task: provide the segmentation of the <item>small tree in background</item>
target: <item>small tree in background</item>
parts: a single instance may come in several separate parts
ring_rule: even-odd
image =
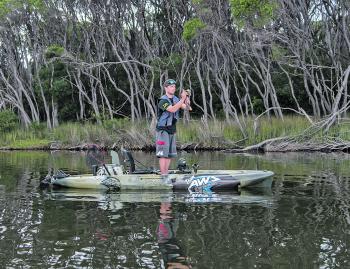
[[[2,110],[4,111],[0,111],[0,132],[7,132],[11,131],[17,127],[19,122],[19,120],[17,116],[13,111],[9,110]]]

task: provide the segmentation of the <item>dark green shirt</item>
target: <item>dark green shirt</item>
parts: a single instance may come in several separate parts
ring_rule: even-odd
[[[173,124],[169,126],[159,127],[157,125],[157,130],[160,131],[164,130],[170,134],[172,134],[176,133],[176,123],[177,121],[174,116],[172,123]],[[164,111],[166,111],[169,106],[173,105],[173,100],[171,97],[171,104],[168,100],[162,99],[159,101],[158,106],[159,113],[161,113]]]

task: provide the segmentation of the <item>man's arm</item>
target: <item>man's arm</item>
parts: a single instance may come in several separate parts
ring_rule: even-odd
[[[174,113],[180,109],[181,108],[185,109],[183,107],[183,105],[186,109],[186,106],[185,101],[187,97],[187,93],[184,91],[182,91],[181,96],[181,98],[179,102],[174,105],[171,105],[166,108],[167,111],[173,113]]]
[[[172,105],[168,106],[166,110],[169,112],[174,113],[184,106],[186,107],[186,104],[185,106],[184,101],[186,100],[181,98],[179,102],[174,105]]]

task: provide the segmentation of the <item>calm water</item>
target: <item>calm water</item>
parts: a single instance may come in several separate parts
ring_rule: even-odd
[[[273,187],[269,190],[245,190],[240,192],[191,195],[187,193],[147,192],[120,192],[108,193],[65,190],[42,190],[38,188],[40,179],[44,177],[50,168],[60,168],[71,174],[90,172],[90,165],[96,161],[83,152],[0,152],[0,268],[7,268],[350,268],[350,213],[350,155],[344,154],[297,153],[254,155],[215,153],[182,153],[189,163],[198,162],[202,168],[223,169],[267,169],[275,172]],[[157,162],[153,155],[137,152],[134,157],[147,165],[156,166]],[[111,161],[106,153],[96,157],[100,160]]]

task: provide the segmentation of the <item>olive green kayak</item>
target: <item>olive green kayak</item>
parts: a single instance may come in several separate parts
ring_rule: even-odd
[[[87,189],[109,189],[132,190],[187,190],[196,191],[197,189],[218,190],[233,190],[239,187],[264,186],[264,182],[275,174],[270,171],[248,170],[199,170],[195,173],[176,173],[170,174],[166,177],[156,174],[121,174],[115,173],[100,175],[82,175],[70,176],[70,175],[58,177],[52,176],[50,179],[50,184],[61,187]],[[112,171],[111,166],[107,169]]]
[[[111,152],[113,164],[103,164],[101,167],[93,166],[93,174],[77,175],[72,176],[60,170],[55,174],[46,176],[42,183],[44,185],[49,185],[70,188],[86,189],[107,190],[111,189],[122,190],[187,190],[191,192],[203,191],[225,191],[245,187],[258,186],[271,187],[271,178],[274,174],[273,172],[264,170],[198,170],[198,164],[192,165],[192,169],[189,168],[184,159],[179,159],[177,170],[170,171],[168,175],[164,176],[160,175],[158,171],[152,168],[148,168],[143,165],[146,169],[136,169],[134,159],[129,151],[123,150],[124,158],[124,164],[119,163],[119,157],[116,152]]]

